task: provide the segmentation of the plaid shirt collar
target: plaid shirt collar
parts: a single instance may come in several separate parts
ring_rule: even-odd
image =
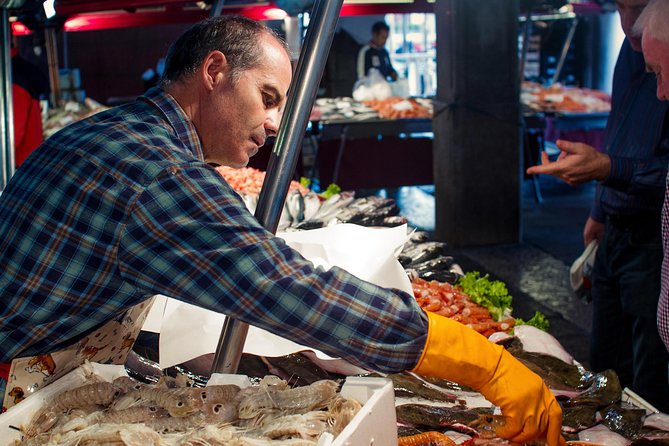
[[[158,109],[163,115],[184,145],[184,146],[193,150],[193,155],[200,161],[205,162],[202,146],[196,127],[175,98],[159,87],[153,87],[143,94],[139,99]]]

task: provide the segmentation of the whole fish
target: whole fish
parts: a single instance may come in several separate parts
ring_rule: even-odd
[[[581,404],[603,407],[620,401],[622,394],[622,388],[617,374],[612,370],[606,370],[606,371],[596,374],[590,387],[578,395],[569,399],[565,404],[567,406],[573,406]]]
[[[291,387],[301,386],[305,386],[324,379],[335,380],[343,376],[335,376],[324,370],[301,354],[296,353],[277,357],[263,357],[264,362],[279,370],[281,374],[276,376],[284,377]],[[270,371],[274,370],[270,367]]]
[[[427,271],[422,273],[418,273],[418,277],[425,280],[430,281],[435,280],[444,283],[455,284],[462,275],[452,271],[442,271],[438,270],[436,271]]]
[[[314,218],[321,206],[321,200],[315,192],[310,191],[303,197],[304,201],[304,220],[309,220]]]
[[[638,408],[627,404],[615,404],[606,408],[602,413],[602,423],[608,427],[613,431],[629,439],[634,439],[639,435],[643,427],[644,420],[646,413],[645,409]]]
[[[431,386],[420,378],[410,373],[403,372],[399,373],[386,375],[386,377],[392,380],[394,387],[396,397],[418,397],[429,400],[454,403],[459,401],[456,395],[436,388]]]
[[[544,379],[549,388],[561,390],[572,390],[584,387],[587,383],[586,378],[579,367],[565,363],[565,362],[553,356],[521,350],[522,351],[513,351],[512,354],[525,365]]]
[[[454,262],[453,256],[438,256],[438,257],[423,262],[417,263],[411,263],[409,267],[417,271],[419,274],[424,272],[442,270],[449,271]]]
[[[558,358],[569,364],[574,364],[574,359],[572,355],[568,353],[556,338],[544,331],[530,325],[519,325],[514,328],[514,335],[521,341],[523,349],[526,351],[547,354]]]
[[[237,373],[245,375],[253,380],[257,381],[270,374],[267,366],[259,356],[247,353],[242,353],[242,354],[238,368]]]
[[[428,243],[423,243],[412,246],[408,249],[403,249],[401,253],[411,259],[409,265],[413,264],[417,264],[445,255],[446,243],[440,242],[426,242]]]
[[[577,406],[573,407],[562,407],[563,415],[563,419],[562,428],[564,432],[577,432],[594,426],[597,422],[596,416],[597,412],[597,408],[593,406]]]
[[[669,438],[659,438],[647,437],[643,437],[633,441],[629,446],[669,446]]]
[[[406,224],[408,224],[408,218],[398,215],[389,216],[382,219],[378,224],[378,226],[389,227],[394,227]]]
[[[618,434],[613,432],[603,425],[598,425],[579,432],[578,436],[579,440],[607,446],[629,446],[630,441]]]
[[[425,231],[415,231],[410,235],[409,240],[412,243],[421,243],[429,241],[430,237],[429,233]]]
[[[403,404],[396,407],[397,422],[404,425],[419,427],[426,427],[434,429],[448,427],[459,431],[472,432],[473,428],[469,428],[470,423],[479,422],[481,415],[492,415],[492,408],[478,409],[472,409],[452,408],[419,404]]]

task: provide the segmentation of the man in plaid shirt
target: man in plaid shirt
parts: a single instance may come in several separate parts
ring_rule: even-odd
[[[0,362],[7,363],[19,357],[54,351],[69,345],[118,314],[156,294],[167,295],[227,315],[371,369],[388,372],[412,369],[419,373],[448,378],[477,389],[508,416],[507,423],[497,431],[500,436],[522,442],[545,437],[550,445],[561,445],[561,409],[544,383],[503,349],[462,324],[422,311],[410,294],[369,284],[336,267],[323,272],[260,226],[239,197],[215,170],[214,165],[244,166],[270,136],[276,134],[293,72],[285,45],[262,24],[241,17],[227,16],[207,20],[192,27],[170,47],[161,85],[127,105],[106,111],[68,126],[45,142],[20,168],[0,198]]]

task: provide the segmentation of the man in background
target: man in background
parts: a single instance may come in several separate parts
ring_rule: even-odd
[[[661,280],[662,246],[660,219],[669,159],[669,104],[656,99],[657,83],[652,73],[648,73],[641,49],[641,37],[633,33],[632,28],[649,0],[617,0],[616,4],[626,38],[621,49],[614,73],[612,93],[612,106],[607,125],[603,153],[588,145],[558,140],[557,144],[562,152],[555,162],[550,162],[546,154],[542,154],[542,165],[529,168],[528,174],[550,174],[574,186],[593,180],[598,181],[593,208],[584,228],[585,245],[596,239],[599,245],[592,274],[593,323],[590,344],[590,366],[595,373],[614,368],[619,376],[622,385],[631,389],[663,412],[669,412],[669,384],[667,380],[667,364],[669,357],[659,335],[656,322]]]
[[[642,47],[647,69],[655,73],[657,80],[657,98],[665,101],[669,100],[669,25],[669,0],[651,0],[633,28],[642,38]],[[669,183],[666,184],[665,199],[662,214],[662,234],[664,253],[664,259],[662,265],[662,280],[661,291],[657,313],[657,322],[660,336],[669,352],[669,203],[667,199],[669,192]]]
[[[388,51],[386,50],[385,45],[389,35],[390,27],[384,22],[376,22],[372,27],[372,37],[369,43],[361,48],[358,54],[357,67],[358,79],[362,78],[368,75],[371,68],[377,69],[385,79],[397,80],[398,75],[391,63]]]

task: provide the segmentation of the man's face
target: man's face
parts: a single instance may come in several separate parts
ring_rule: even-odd
[[[616,5],[620,16],[622,28],[632,47],[636,51],[641,52],[641,37],[633,35],[632,31],[632,27],[647,4],[648,4],[649,0],[616,0]]]
[[[381,29],[381,30],[377,32],[372,34],[372,43],[377,47],[384,47],[388,38],[390,32],[384,29]]]
[[[644,34],[642,42],[642,47],[647,69],[655,73],[657,80],[657,97],[661,100],[669,100],[669,44]]]
[[[203,145],[205,162],[233,167],[244,167],[264,144],[267,137],[276,135],[279,125],[292,75],[292,71],[289,57],[281,45],[269,35],[262,35],[260,39],[265,54],[261,57],[262,64],[258,67],[242,71],[237,81],[233,84],[229,75],[215,85],[213,93],[203,106],[202,121],[198,129]]]

